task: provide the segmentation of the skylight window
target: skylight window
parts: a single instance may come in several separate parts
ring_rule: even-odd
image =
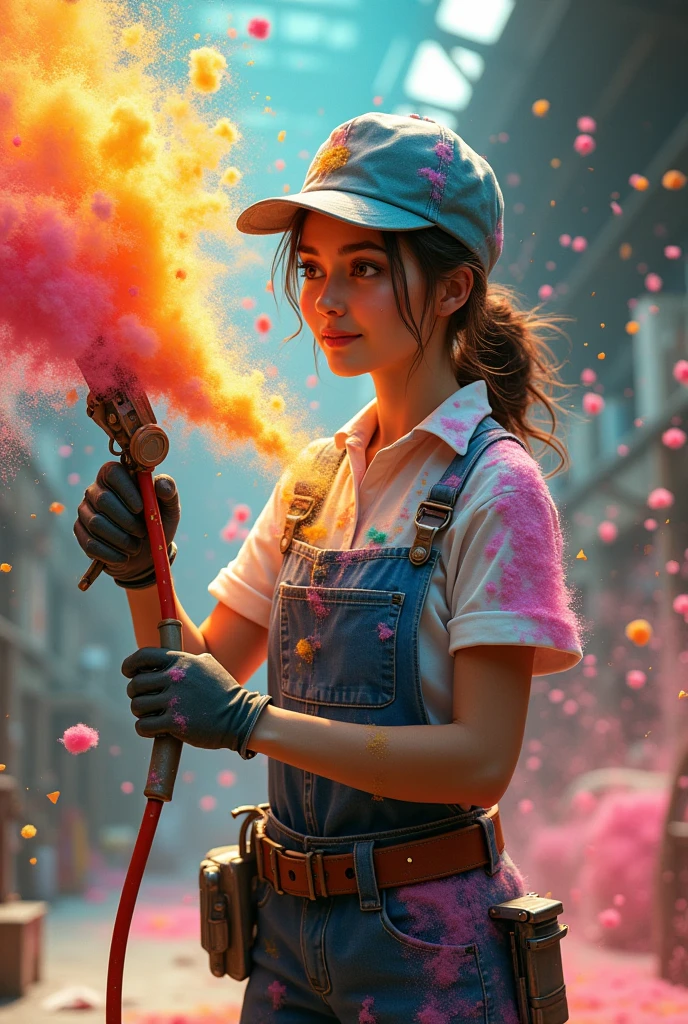
[[[452,58],[459,68],[468,79],[474,82],[478,80],[483,73],[485,66],[485,61],[482,55],[472,50],[461,47],[455,47],[450,51]]]
[[[455,110],[464,110],[469,103],[473,90],[470,83],[447,54],[440,44],[432,40],[425,40],[419,44],[413,57],[404,84],[405,92],[412,99],[431,104],[437,104]]]
[[[469,40],[488,45],[494,44],[501,36],[515,6],[515,0],[441,0],[436,15],[436,22],[439,28]]]

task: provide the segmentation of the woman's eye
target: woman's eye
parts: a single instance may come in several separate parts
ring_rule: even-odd
[[[380,272],[380,268],[371,263],[364,262],[360,262],[354,265],[353,270],[354,276],[363,277],[372,277],[378,275]],[[372,273],[366,273],[369,269]]]
[[[317,272],[318,268],[313,263],[299,263],[298,265],[299,276],[311,280],[318,276]]]

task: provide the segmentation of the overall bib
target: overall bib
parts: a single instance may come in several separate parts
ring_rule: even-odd
[[[270,758],[268,836],[292,851],[353,852],[358,892],[311,899],[275,892],[267,880],[258,889],[258,928],[240,1024],[319,1024],[326,1021],[358,1024],[519,1024],[510,953],[503,931],[488,917],[488,907],[526,893],[521,875],[506,851],[499,856],[492,823],[480,806],[467,811],[454,804],[406,802],[364,792]],[[277,580],[269,627],[268,688],[276,707],[368,726],[429,725],[421,689],[418,649],[420,615],[439,551],[433,547],[423,565],[412,564],[407,546],[342,550],[322,549],[292,538]],[[460,829],[477,822],[483,827],[491,864],[444,878],[385,889],[376,887],[373,848]],[[471,469],[489,443],[510,436],[489,416],[476,429],[466,454],[455,458],[429,496],[453,507]]]

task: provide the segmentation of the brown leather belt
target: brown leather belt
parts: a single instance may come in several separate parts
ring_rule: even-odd
[[[487,864],[490,859],[482,826],[477,823],[464,828],[432,837],[374,849],[373,854],[376,879],[379,888],[395,887],[449,876]],[[265,818],[255,821],[254,829],[258,874],[261,881],[267,880],[277,893],[308,897],[313,900],[320,896],[351,894],[358,892],[353,853],[327,854],[320,851],[303,852],[288,850],[264,834]],[[497,845],[500,855],[505,847],[498,806],[494,805],[486,814],[493,821]]]

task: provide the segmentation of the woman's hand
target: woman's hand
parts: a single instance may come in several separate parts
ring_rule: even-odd
[[[127,689],[132,712],[137,717],[136,732],[146,738],[166,733],[197,747],[211,749],[227,748],[238,752],[245,760],[255,756],[255,752],[246,750],[250,734],[264,707],[272,698],[268,695],[244,690],[210,653],[196,655],[154,647],[143,647],[124,660],[121,672],[130,679]]]

